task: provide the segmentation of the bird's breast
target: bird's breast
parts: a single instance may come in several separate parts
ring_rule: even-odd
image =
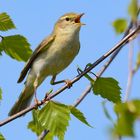
[[[49,66],[47,67],[51,68],[50,73],[52,72],[52,74],[54,73],[58,73],[60,72],[68,66],[72,61],[77,54],[79,50],[79,40],[76,40],[68,39],[65,37],[61,37],[61,39],[57,38],[48,51],[51,55],[52,56],[48,57],[46,61],[49,61]],[[53,71],[52,69],[53,67]]]
[[[77,38],[73,38],[73,39],[69,37],[63,36],[58,36],[47,50],[38,57],[35,61],[34,66],[33,66],[36,72],[36,73],[40,73],[41,77],[44,76],[42,77],[49,75],[54,75],[59,73],[65,69],[73,60],[78,53],[80,45],[79,43],[79,39]]]

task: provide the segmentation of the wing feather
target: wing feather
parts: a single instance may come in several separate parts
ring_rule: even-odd
[[[44,39],[41,43],[35,50],[27,62],[25,66],[21,72],[21,73],[17,82],[19,83],[22,82],[25,77],[27,73],[31,67],[34,61],[40,52],[42,52],[45,48],[45,50],[48,49],[48,48],[54,40],[55,39],[55,35],[50,35],[50,36]]]

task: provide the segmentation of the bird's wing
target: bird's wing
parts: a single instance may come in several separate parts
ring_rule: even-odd
[[[55,39],[55,35],[50,35],[50,36],[44,39],[41,43],[35,50],[27,62],[21,73],[19,78],[17,82],[19,83],[22,82],[26,75],[28,71],[31,67],[35,59],[37,58],[38,54],[39,54],[43,51],[49,48],[49,47],[54,40]]]

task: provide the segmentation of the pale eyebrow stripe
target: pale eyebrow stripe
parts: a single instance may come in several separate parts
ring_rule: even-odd
[[[64,16],[59,19],[64,19],[68,17],[69,16]]]

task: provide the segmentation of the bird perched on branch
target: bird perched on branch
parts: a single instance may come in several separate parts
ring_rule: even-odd
[[[81,13],[83,14],[71,13],[67,13],[59,18],[55,25],[52,33],[40,43],[40,44],[35,50],[27,62],[25,66],[22,71],[18,80],[18,83],[22,82],[28,72],[28,75],[25,84],[25,86],[19,97],[19,98],[12,108],[9,113],[9,117],[10,116],[19,112],[29,106],[37,88],[44,80],[47,76],[52,76],[51,84],[55,84],[63,82],[67,83],[67,86],[70,86],[71,82],[67,80],[63,80],[55,82],[55,79],[57,75],[58,74],[66,68],[73,60],[78,53],[80,48],[79,35],[80,27],[85,24],[80,22],[81,17],[85,14]]]

